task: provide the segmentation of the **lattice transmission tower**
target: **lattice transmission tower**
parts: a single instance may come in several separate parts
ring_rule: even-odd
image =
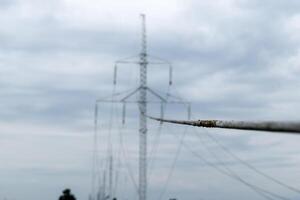
[[[171,63],[165,60],[152,56],[148,55],[147,50],[146,18],[145,14],[141,14],[141,20],[142,24],[141,33],[141,49],[140,54],[136,56],[137,60],[133,61],[132,60],[133,57],[126,59],[119,60],[115,62],[114,73],[114,77],[113,84],[116,85],[117,83],[117,77],[118,65],[123,64],[135,64],[139,65],[140,70],[139,77],[139,84],[137,88],[119,100],[111,99],[113,100],[96,100],[96,109],[98,103],[123,103],[123,123],[125,123],[126,103],[135,103],[138,105],[139,113],[139,161],[138,184],[138,200],[147,200],[147,190],[148,186],[147,175],[147,122],[147,105],[151,103],[160,104],[161,106],[160,116],[163,117],[164,113],[164,105],[169,103],[174,104],[183,104],[187,105],[188,109],[188,116],[190,116],[190,104],[181,100],[180,101],[174,100],[170,100],[164,97],[147,86],[147,80],[148,76],[147,72],[147,68],[149,64],[154,65],[164,65],[169,67],[169,86],[173,85],[172,84],[172,67]],[[159,100],[153,101],[149,101],[147,97],[148,92]],[[139,97],[137,101],[133,101],[128,99],[131,97],[137,93]],[[152,60],[147,60],[150,58],[155,58]]]

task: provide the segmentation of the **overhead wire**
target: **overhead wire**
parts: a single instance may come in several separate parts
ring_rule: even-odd
[[[156,156],[157,150],[159,146],[160,140],[159,142],[162,128],[162,123],[160,123],[158,127],[156,137],[154,138],[152,148],[150,154],[150,160],[149,174],[151,175],[153,171],[155,162],[156,160]],[[174,169],[176,164],[177,159],[181,149],[181,147],[178,148],[180,149],[177,149],[175,157],[173,162],[172,163],[171,170],[170,170],[167,178],[162,190],[161,195],[160,193],[159,198],[160,200],[163,196],[167,188],[167,184],[168,185]],[[170,84],[168,84],[167,95],[165,104],[164,105],[162,101],[162,108],[161,112],[163,112],[165,109],[167,103],[167,99],[169,98],[168,94],[170,89]],[[141,113],[141,109],[139,105],[138,108],[140,111]]]
[[[161,200],[166,192],[172,176],[177,163],[178,158],[182,148],[182,144],[186,134],[187,129],[185,128],[183,132],[182,136],[179,143],[173,160],[171,166],[164,184],[162,187],[162,189],[159,195],[158,194],[158,199]],[[169,85],[166,95],[167,93],[166,101],[171,96],[169,95],[168,95],[170,91],[170,87]],[[163,123],[159,123],[159,127],[162,128]],[[155,144],[159,145],[159,141],[156,141]],[[164,109],[166,108],[167,102],[166,104]],[[149,169],[153,169],[153,167],[154,166],[151,166],[152,168]],[[154,148],[157,149],[157,146]],[[156,156],[152,157],[155,158],[155,157]],[[152,172],[151,170],[150,172]]]
[[[152,146],[151,153],[150,151],[149,170],[149,176],[151,177],[152,174],[154,170],[154,166],[155,164],[157,151],[159,147],[160,143],[160,139],[162,131],[163,125],[163,123],[159,123],[158,126],[156,134],[156,136],[153,141]],[[167,103],[163,103],[162,104],[162,108],[161,112],[163,112],[165,111],[167,107]],[[171,87],[169,83],[168,85],[167,89],[167,93],[169,92]],[[167,102],[168,102],[169,97],[167,94],[165,99],[166,101]]]
[[[113,196],[117,196],[116,195],[118,188],[119,182],[119,178],[120,172],[122,168],[121,155],[122,150],[121,148],[121,144],[119,140],[118,150],[117,157],[117,159],[116,157],[117,161],[115,173],[115,179],[114,184],[115,184],[113,188]]]
[[[109,173],[109,175],[108,180],[109,178],[108,185],[108,196],[112,195],[113,189],[113,167],[110,162],[113,162],[113,149],[112,134],[112,130],[114,121],[115,113],[115,105],[114,103],[111,103],[109,112],[108,131],[107,135],[108,139],[106,150],[106,169]],[[115,97],[116,86],[114,83],[113,86],[111,96],[111,101],[113,102]],[[112,166],[112,170],[111,168]]]
[[[119,131],[119,141],[120,143],[123,156],[124,159],[123,160],[128,173],[129,177],[130,178],[135,190],[135,191],[138,196],[138,187],[134,177],[134,174],[131,166],[128,161],[129,160],[128,157],[128,153],[124,145],[123,139],[123,135],[121,131]],[[124,126],[123,124],[122,126]]]
[[[117,157],[118,161],[115,177],[115,183],[113,191],[113,194],[116,194],[118,189],[119,173],[119,172],[122,167],[121,157],[122,149],[122,142],[120,141],[124,141],[119,139],[119,145]],[[132,75],[135,74],[131,68],[129,78],[127,81],[128,81],[128,85],[132,85],[133,79],[133,77],[137,77]],[[123,136],[122,135],[122,131],[124,128],[125,123],[121,123],[123,124],[118,128],[120,136],[119,134],[119,137]],[[133,56],[120,60],[122,61],[133,58]],[[131,94],[134,90],[131,89],[126,91],[132,91],[128,93]],[[120,111],[121,110],[117,111],[120,112]],[[123,117],[125,117],[124,115]],[[123,118],[122,120],[124,120]]]
[[[273,199],[261,193],[263,192],[272,196],[276,198],[278,198],[284,200],[288,200],[288,198],[278,195],[272,192],[268,191],[264,189],[249,183],[241,178],[241,177],[235,174],[233,176],[232,174],[233,171],[229,169],[229,168],[225,166],[227,169],[228,172],[228,168],[231,172],[231,173],[225,172],[227,171],[219,170],[221,169],[215,166],[211,165],[212,166],[220,172],[221,172],[234,179],[237,180],[250,188],[263,197],[267,199]],[[202,157],[204,156],[201,156],[203,161],[205,161],[206,164],[210,163]],[[182,101],[184,100],[178,95],[177,98]],[[174,89],[176,90],[175,87]],[[177,90],[176,92],[178,93]]]
[[[300,190],[281,181],[263,172],[248,162],[242,159],[231,151],[230,149],[223,144],[222,144],[220,140],[219,140],[207,131],[204,129],[202,129],[206,136],[209,138],[216,144],[225,152],[240,163],[256,173],[277,184],[280,185],[285,188],[300,194]],[[200,140],[200,136],[195,132],[194,132],[198,139],[199,138]],[[193,130],[197,131],[194,129],[193,129]]]
[[[257,191],[257,190],[254,185],[247,183],[249,182],[244,182],[243,179],[241,179],[230,172],[228,170],[226,171],[223,169],[217,166],[210,162],[202,156],[190,148],[190,145],[188,145],[183,141],[182,143],[184,147],[188,150],[195,156],[201,159],[201,161],[208,165],[212,167],[224,175],[226,175],[232,178],[236,179],[244,184],[245,184],[252,189],[256,191],[255,192],[260,194],[260,195],[266,199],[271,200],[273,200],[274,199],[266,195],[261,191]]]
[[[94,198],[95,195],[97,195],[96,188],[99,188],[102,183],[100,179],[101,176],[100,171],[101,173],[101,169],[105,171],[104,168],[104,164],[103,160],[105,159],[100,159],[99,150],[99,116],[99,102],[96,101],[94,109],[94,127],[93,146],[93,153],[92,172],[92,181],[91,194]]]
[[[159,200],[163,200],[162,199],[165,193],[166,192],[170,182],[172,176],[177,163],[178,159],[179,156],[183,145],[184,139],[186,135],[187,129],[187,127],[185,127],[182,135],[177,148],[172,164],[170,169],[166,180],[165,179],[165,183],[162,187],[162,189],[159,195]]]
[[[196,157],[197,157],[204,163],[209,166],[213,168],[222,174],[227,176],[243,184],[251,189],[262,197],[266,199],[273,199],[272,197],[283,200],[289,200],[288,198],[281,196],[262,188],[252,184],[244,180],[244,179],[237,175],[230,173],[227,167],[227,171],[226,171],[213,163],[209,161],[200,154],[191,149],[190,145],[189,145],[184,142],[183,143],[184,147],[189,151]],[[266,196],[267,193],[269,195],[273,197]],[[233,171],[231,170],[230,170],[231,172]]]
[[[153,140],[154,142],[153,146],[152,144],[150,163],[150,168],[148,168],[150,175],[152,174],[154,166],[154,164],[156,160],[156,154],[159,144],[160,135],[161,135],[162,124],[160,124],[157,130],[157,133],[155,139]],[[138,110],[141,112],[139,113],[145,114],[142,111],[141,105],[139,103],[138,105]],[[167,182],[166,185],[168,184],[170,177],[173,171],[172,169],[171,172],[168,176],[167,180],[165,181]],[[163,112],[165,105],[162,104],[162,109],[161,112]],[[169,81],[168,90],[169,92],[170,84],[171,84]],[[161,97],[162,103],[163,103],[164,100]],[[177,157],[176,155],[176,161],[177,159],[178,155]],[[171,168],[174,169],[175,166]],[[175,163],[171,165],[175,165]],[[153,95],[157,96],[156,94]],[[158,97],[160,98],[159,95]],[[165,190],[165,187],[164,188]]]
[[[99,108],[99,103],[106,100],[106,99],[110,97],[111,101],[113,102],[115,98],[122,95],[132,91],[132,89],[123,91],[121,92],[116,92],[116,85],[113,85],[112,92],[110,96],[99,99],[97,99],[95,104],[94,119],[94,127],[93,150],[93,154],[92,175],[92,190],[91,192],[93,196],[96,195],[96,179],[99,181],[97,181],[100,188],[100,176],[99,171],[101,167],[99,165],[98,144],[99,146],[98,141],[99,140],[98,135],[98,120],[99,116],[98,112]],[[111,135],[114,119],[115,105],[111,102],[109,114],[108,131],[108,141],[106,149],[106,155],[105,157],[113,156],[112,135]],[[109,168],[109,165],[107,161],[106,164],[106,168]],[[113,192],[117,189],[112,188],[112,192]],[[116,178],[118,178],[117,175]]]
[[[242,181],[246,184],[249,185],[249,183],[248,182],[243,180],[239,175],[230,168],[219,158],[217,154],[210,150],[210,149],[204,141],[199,136],[199,140],[204,148],[221,164],[231,175],[236,177]],[[277,198],[284,199],[288,199],[286,198],[281,196],[274,193],[271,193],[268,191],[259,187],[255,186],[254,189],[257,191],[261,191],[267,193],[272,196]]]
[[[128,175],[131,181],[136,194],[138,194],[138,188],[134,175],[133,170],[128,160],[128,152],[126,146],[124,145],[122,132],[123,132],[125,125],[123,122],[122,125],[118,127],[119,141],[118,161],[118,170],[116,170],[114,187],[113,188],[113,194],[116,194],[118,189],[119,172],[122,166],[122,162],[127,171]],[[121,93],[115,93],[115,87],[117,82],[116,80],[117,76],[116,73],[117,64],[130,64],[131,62],[132,61],[126,62],[122,62],[125,60],[124,59],[117,61],[115,67],[114,82],[114,86],[113,93],[117,94],[119,97]],[[128,81],[128,85],[131,85],[133,81],[133,69],[132,71],[131,69],[129,79],[125,81]],[[133,93],[136,89],[132,90],[132,89],[125,91],[130,91],[129,94]],[[126,59],[130,59],[133,57],[127,57],[129,58],[124,58]],[[121,159],[121,153],[123,155],[122,158],[124,158],[125,159]],[[112,97],[112,102],[114,102],[113,99]],[[135,71],[134,71],[135,74],[137,72]],[[126,103],[126,101],[123,102]]]
[[[151,177],[151,175],[153,171],[155,159],[158,147],[160,142],[160,138],[162,130],[162,125],[160,122],[159,124],[156,131],[155,135],[155,139],[154,137],[151,147],[152,145],[152,147],[149,154],[149,174]]]
[[[110,111],[109,117],[108,130],[108,137],[107,152],[107,156],[110,156],[108,155],[112,154],[113,149],[112,138],[112,129],[114,114],[115,105],[112,103],[111,102]],[[112,93],[112,101],[114,101],[115,96],[114,96],[116,88],[116,86],[114,83]]]
[[[95,103],[94,114],[94,129],[93,146],[92,164],[91,187],[91,195],[93,199],[95,194],[96,176],[97,178],[96,171],[96,167],[98,163],[97,161],[98,153],[98,138],[97,134],[98,124],[98,107],[97,103]]]

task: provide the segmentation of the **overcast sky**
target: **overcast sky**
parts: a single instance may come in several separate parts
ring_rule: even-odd
[[[63,189],[70,186],[79,200],[86,199],[91,191],[91,181],[94,108],[95,99],[111,95],[114,62],[121,58],[138,54],[140,50],[140,12],[147,15],[148,54],[163,58],[171,62],[174,68],[174,84],[169,91],[192,103],[193,119],[276,120],[300,120],[300,95],[298,91],[300,84],[300,0],[217,0],[213,1],[193,0],[109,0],[0,0],[0,96],[0,199],[49,200],[57,199]],[[181,126],[163,125],[158,146],[158,123],[149,122],[149,151],[156,146],[155,164],[151,165],[149,183],[149,200],[158,199],[178,151],[179,155],[166,191],[161,199],[175,198],[189,200],[225,200],[242,198],[246,200],[265,199],[248,187],[220,173],[195,156],[195,151],[216,166],[232,170],[250,183],[290,199],[299,199],[300,195],[255,173],[227,154],[207,136],[205,130],[197,128],[198,134],[188,128],[185,137],[185,145],[179,145],[184,130]],[[207,130],[232,152],[267,174],[289,185],[300,188],[299,136],[249,132],[214,130]],[[131,131],[137,124],[136,106],[127,106],[128,125],[123,137],[128,151],[127,160],[133,169],[137,181],[137,131]],[[134,89],[138,81],[138,66],[123,65],[119,67],[117,92]],[[149,66],[149,85],[161,94],[167,93],[168,71],[165,66]],[[116,193],[119,199],[137,199],[129,176],[124,165],[119,168],[119,188]],[[186,119],[186,109],[181,106],[172,105],[166,108],[166,116],[170,118]],[[102,123],[101,134],[105,137],[105,123],[109,118],[109,106],[100,105],[99,110]],[[117,136],[120,110],[115,107],[114,136],[114,146],[118,147]],[[150,114],[159,116],[159,108],[151,107]],[[101,140],[100,153],[103,157],[106,141]],[[217,155],[220,160],[216,160],[213,155]]]

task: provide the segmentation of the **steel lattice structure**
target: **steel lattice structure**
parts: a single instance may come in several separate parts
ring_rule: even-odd
[[[140,76],[139,99],[139,113],[140,111],[139,118],[139,172],[139,200],[146,200],[147,194],[147,116],[147,63],[147,53],[146,32],[145,15],[143,14],[141,15],[142,19],[142,44],[140,56]]]
[[[100,99],[96,100],[96,105],[95,109],[97,110],[98,103],[123,103],[123,118],[122,123],[125,123],[126,104],[131,103],[138,104],[139,114],[139,155],[138,190],[138,200],[147,200],[147,190],[148,186],[147,179],[147,116],[147,104],[161,104],[161,118],[164,114],[163,108],[165,104],[182,104],[187,106],[188,114],[188,119],[190,116],[190,103],[185,101],[169,100],[165,98],[155,91],[148,87],[147,82],[148,75],[147,70],[148,65],[165,65],[169,67],[169,86],[171,86],[173,82],[172,77],[172,65],[168,61],[155,57],[148,55],[147,50],[146,20],[146,16],[143,14],[141,14],[142,25],[141,32],[141,50],[138,56],[130,57],[126,59],[119,60],[115,62],[114,75],[113,85],[117,85],[117,77],[118,65],[123,64],[138,64],[140,69],[139,80],[139,84],[137,88],[119,100],[112,98],[111,100],[105,99]],[[148,92],[152,94],[157,100],[155,101],[149,101],[147,97]],[[130,99],[134,94],[138,94],[138,101],[130,100]],[[148,60],[148,57],[155,58],[152,62]],[[168,96],[175,97],[174,95],[167,93]],[[118,93],[112,95],[117,97]],[[137,60],[133,59],[137,57]]]

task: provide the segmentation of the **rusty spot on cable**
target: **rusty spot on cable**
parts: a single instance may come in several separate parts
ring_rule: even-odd
[[[199,126],[208,127],[216,127],[216,120],[199,120],[198,122],[198,126],[201,125]]]

